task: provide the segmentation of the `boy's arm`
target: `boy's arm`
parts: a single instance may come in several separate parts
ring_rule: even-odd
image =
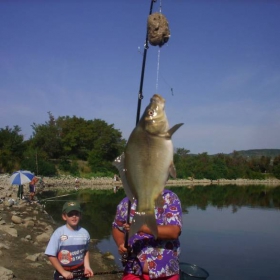
[[[94,275],[94,274],[90,266],[89,255],[89,251],[87,251],[84,258],[84,273],[86,277],[90,277]]]
[[[48,255],[48,258],[51,263],[56,270],[66,279],[71,279],[73,278],[73,274],[69,271],[64,270],[57,258],[58,257]]]

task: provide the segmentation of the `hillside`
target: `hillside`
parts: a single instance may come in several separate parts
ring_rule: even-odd
[[[263,157],[261,156],[271,157],[273,158],[280,155],[280,149],[254,149],[250,150],[245,150],[235,151],[237,152],[241,155],[245,157]],[[230,155],[234,154],[232,153],[228,154]]]

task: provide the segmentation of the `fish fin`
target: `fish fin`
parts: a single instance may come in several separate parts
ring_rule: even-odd
[[[170,137],[185,123],[180,123],[175,125],[170,129],[168,130],[168,134]]]
[[[129,232],[129,237],[130,237],[139,231],[142,226],[142,225],[146,225],[151,231],[155,238],[156,239],[157,239],[158,233],[157,225],[154,212],[153,212],[149,214],[147,213],[142,213],[141,215],[137,214],[135,214],[134,218],[134,222],[131,224]]]
[[[176,178],[177,174],[176,172],[176,168],[173,162],[174,161],[172,161],[169,167],[169,174],[174,178]]]
[[[130,190],[126,177],[124,165],[124,160],[125,156],[123,152],[122,154],[115,159],[112,164],[118,169],[120,175],[124,190],[125,190],[126,195],[129,199],[132,203],[134,199],[133,195]]]
[[[155,206],[158,207],[162,208],[164,205],[164,200],[162,196],[162,194],[161,194],[156,198],[155,202]]]

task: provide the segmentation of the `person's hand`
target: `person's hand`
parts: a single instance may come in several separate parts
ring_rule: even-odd
[[[87,277],[93,277],[94,275],[94,274],[91,268],[89,267],[85,267],[84,271],[84,275]]]
[[[122,254],[127,253],[127,248],[126,248],[124,243],[121,243],[118,247],[118,251],[120,255],[124,255]]]
[[[130,224],[126,223],[124,224],[123,225],[123,229],[128,232],[130,229]]]
[[[62,276],[66,279],[73,279],[74,277],[72,272],[64,270],[64,273],[63,271]]]

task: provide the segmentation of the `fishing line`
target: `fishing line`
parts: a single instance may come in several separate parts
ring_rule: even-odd
[[[159,12],[162,13],[162,0],[160,0],[159,5]]]
[[[156,83],[156,93],[158,93],[159,81],[159,74],[163,80],[170,89],[172,96],[174,96],[173,88],[169,85],[163,77],[161,73],[160,72],[160,59],[161,49],[159,46],[158,51],[157,62],[157,66]],[[162,13],[162,0],[160,0],[159,7],[159,13]],[[141,53],[139,49],[137,50]]]
[[[160,76],[168,87],[169,87],[171,92],[172,96],[174,96],[173,87],[172,88],[162,75],[161,73]]]
[[[156,93],[158,93],[158,88],[159,78],[159,74],[160,60],[160,47],[158,50],[158,55],[157,68],[156,83]]]
[[[159,46],[158,51],[157,63],[157,67],[156,82],[156,91],[154,92],[158,93],[159,76],[160,58],[160,48]],[[162,0],[160,0],[159,5],[159,13],[162,13]]]
[[[48,198],[42,199],[39,201],[47,201],[54,198],[62,197],[72,195],[70,194],[64,194],[66,195],[62,195]]]
[[[59,200],[53,199],[55,200],[46,200],[43,202],[57,202],[70,201],[68,200]],[[39,201],[41,202],[40,199]]]

